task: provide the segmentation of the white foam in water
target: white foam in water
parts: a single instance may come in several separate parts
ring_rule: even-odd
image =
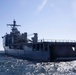
[[[60,63],[56,62],[55,63],[53,62],[45,62],[39,63],[25,60],[19,59],[14,58],[0,55],[0,75],[76,75],[76,61],[66,62],[58,62]]]

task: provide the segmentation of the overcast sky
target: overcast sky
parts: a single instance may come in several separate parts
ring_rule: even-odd
[[[1,37],[5,35],[6,31],[8,34],[11,30],[11,28],[6,26],[6,24],[11,24],[14,19],[18,22],[16,23],[23,26],[17,28],[22,32],[20,33],[27,32],[30,34],[36,32],[38,33],[39,37],[40,40],[42,38],[47,39],[59,39],[72,40],[76,40],[76,0],[0,0],[0,46],[0,50],[3,50],[2,43],[2,39]]]

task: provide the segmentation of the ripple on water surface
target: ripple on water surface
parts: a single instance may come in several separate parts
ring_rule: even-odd
[[[76,75],[76,61],[66,62],[55,62],[57,63],[51,62],[43,62],[41,63],[29,61],[20,59],[12,58],[13,57],[8,57],[4,55],[0,55],[0,75]]]

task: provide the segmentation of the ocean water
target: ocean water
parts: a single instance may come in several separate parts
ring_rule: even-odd
[[[2,53],[0,53],[0,75],[76,75],[76,61],[64,62],[39,62],[41,63],[37,62],[31,61],[20,59],[15,58],[11,57],[9,57],[5,55]]]

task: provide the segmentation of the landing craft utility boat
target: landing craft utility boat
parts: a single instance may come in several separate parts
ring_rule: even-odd
[[[20,25],[16,25],[16,21],[14,19],[13,24],[8,24],[6,25],[11,26],[12,30],[10,33],[11,34],[7,34],[2,37],[3,39],[3,46],[5,50],[5,54],[13,56],[20,58],[28,59],[32,60],[41,61],[50,61],[65,60],[72,60],[76,59],[76,42],[74,41],[52,41],[52,39],[50,43],[50,41],[48,42],[44,40],[38,41],[38,34],[36,33],[34,33],[34,36],[30,39],[29,40],[27,32],[25,32],[21,34],[19,30],[18,32],[17,26],[21,26]]]

